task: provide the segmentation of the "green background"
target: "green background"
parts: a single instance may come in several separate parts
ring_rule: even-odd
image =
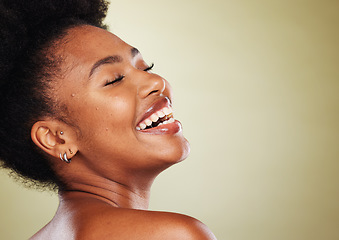
[[[175,115],[183,124],[185,135],[191,142],[191,154],[187,160],[167,170],[159,176],[153,186],[150,208],[156,210],[175,211],[193,216],[206,223],[220,240],[339,240],[339,54],[339,0],[312,1],[302,0],[212,0],[208,1],[178,0],[165,1],[157,0],[112,1],[107,21],[112,32],[140,50],[148,63],[155,62],[154,71],[170,81],[174,89],[175,97],[174,101]],[[5,171],[0,171],[0,239],[26,239],[48,222],[57,208],[56,195],[25,189],[8,177]]]

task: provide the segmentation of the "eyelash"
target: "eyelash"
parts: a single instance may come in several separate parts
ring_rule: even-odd
[[[122,75],[120,75],[112,81],[108,80],[107,81],[105,85],[106,86],[113,84],[119,81],[124,80],[122,79],[126,76]],[[153,62],[150,66],[143,70],[143,71],[147,72],[153,69],[154,65],[154,64]]]
[[[148,71],[152,70],[154,66],[154,64],[153,62],[150,66],[143,70],[147,72]]]
[[[107,80],[105,86],[107,86],[115,83],[122,80],[125,76],[124,75],[120,75],[112,81],[111,80]]]

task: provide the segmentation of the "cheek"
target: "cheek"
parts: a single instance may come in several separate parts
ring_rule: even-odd
[[[74,116],[76,121],[76,124],[80,129],[82,133],[102,134],[105,135],[105,133],[114,129],[114,132],[126,131],[126,129],[131,127],[133,123],[135,111],[135,103],[132,98],[128,98],[127,96],[122,94],[114,96],[103,96],[98,94],[89,94],[81,100],[74,102],[73,107]]]

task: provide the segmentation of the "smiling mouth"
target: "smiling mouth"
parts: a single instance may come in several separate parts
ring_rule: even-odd
[[[136,130],[143,130],[157,127],[162,125],[171,123],[175,122],[175,119],[173,117],[173,111],[171,107],[169,105],[168,107],[164,107],[153,114],[141,122],[140,122],[136,128]]]

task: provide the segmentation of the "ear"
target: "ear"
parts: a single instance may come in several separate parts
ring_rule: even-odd
[[[63,122],[56,120],[42,120],[44,121],[39,121],[34,124],[31,129],[31,139],[38,147],[51,156],[58,158],[66,153],[67,159],[71,159],[77,152],[78,148],[76,143],[77,137],[76,133],[73,128]]]

